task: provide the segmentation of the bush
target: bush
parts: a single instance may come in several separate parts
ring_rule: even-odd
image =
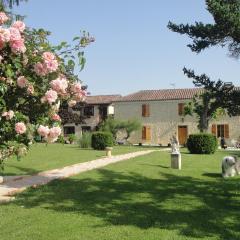
[[[60,135],[57,141],[59,143],[64,144],[65,142],[64,136],[62,135]]]
[[[107,147],[109,147],[113,146],[113,137],[111,133],[107,132],[96,132],[92,134],[92,147],[97,150],[103,150]]]
[[[80,138],[79,141],[79,146],[82,148],[90,148],[91,146],[92,141],[90,140],[92,140],[92,136],[91,132],[84,132]]]
[[[75,134],[69,134],[68,137],[68,139],[70,143],[71,144],[77,140],[77,138]]]
[[[195,134],[189,135],[189,137],[187,141],[187,147],[191,154],[211,154],[215,152],[217,148],[217,141],[216,137],[211,134],[203,133],[199,133],[201,134]]]

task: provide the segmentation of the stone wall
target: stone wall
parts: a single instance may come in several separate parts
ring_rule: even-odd
[[[158,144],[167,145],[170,141],[170,139],[173,134],[178,134],[178,126],[187,126],[188,131],[188,135],[190,134],[199,132],[197,126],[197,122],[196,117],[186,116],[179,116],[178,111],[178,103],[185,103],[189,102],[188,100],[184,101],[176,100],[169,101],[149,101],[127,102],[115,102],[115,119],[123,120],[134,119],[138,119],[142,124],[142,126],[151,126],[151,140],[149,141],[142,140],[142,131],[140,130],[132,134],[130,138],[130,142],[135,144],[138,143]],[[228,142],[232,139],[238,139],[240,135],[240,117],[231,117],[226,116],[221,118],[217,121],[212,122],[209,127],[209,132],[211,132],[211,125],[214,124],[229,124],[229,136]],[[142,104],[150,104],[150,117],[142,117]]]

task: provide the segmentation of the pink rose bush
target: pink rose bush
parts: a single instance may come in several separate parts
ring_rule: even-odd
[[[57,46],[51,46],[47,38],[50,33],[46,31],[26,28],[25,23],[21,21],[15,21],[9,27],[10,19],[5,12],[0,12],[0,66],[1,70],[0,85],[0,166],[4,159],[14,154],[19,156],[24,154],[37,136],[41,136],[43,140],[49,143],[55,142],[62,133],[61,129],[61,125],[62,120],[58,113],[61,104],[63,103],[67,106],[72,107],[85,99],[86,93],[82,85],[79,81],[74,69],[75,63],[72,59],[73,50],[77,52],[76,56],[82,59],[83,53],[79,49],[84,47],[94,40],[84,33],[84,35],[74,47],[70,47],[64,43]],[[81,69],[85,61],[78,61]]]
[[[24,134],[25,133],[27,129],[25,124],[22,122],[17,122],[15,125],[15,130],[17,134]]]

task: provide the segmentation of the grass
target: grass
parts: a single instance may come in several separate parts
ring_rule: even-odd
[[[148,155],[110,165],[104,168],[87,172],[71,178],[59,181],[55,181],[45,186],[29,190],[19,195],[15,202],[0,206],[0,218],[1,240],[23,240],[27,239],[42,240],[58,239],[65,240],[148,240],[181,240],[185,239],[232,240],[240,239],[240,177],[225,180],[221,178],[220,171],[221,160],[226,152],[218,152],[214,155],[191,155],[186,152],[182,152],[183,167],[181,171],[169,168],[170,162],[169,154],[165,152],[155,152]]]
[[[48,146],[39,143],[32,146],[29,153],[19,161],[14,157],[6,161],[3,172],[0,168],[0,175],[6,176],[7,175],[28,175],[35,174],[41,171],[53,169],[58,168],[77,163],[84,162],[99,158],[105,156],[105,151],[95,151],[91,149],[81,149],[76,145],[49,144]],[[145,149],[146,148],[127,146],[114,146],[112,153],[114,155],[122,154]]]

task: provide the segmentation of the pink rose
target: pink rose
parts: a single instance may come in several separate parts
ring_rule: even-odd
[[[28,82],[28,81],[24,76],[20,76],[19,78],[18,76],[17,83],[18,87],[23,88],[25,88],[27,86]]]
[[[81,91],[75,93],[74,95],[74,99],[79,102],[79,101],[83,101],[85,98],[87,94],[85,90],[81,90]]]
[[[77,93],[82,91],[82,87],[80,83],[76,83],[71,86],[71,90],[73,93]]]
[[[25,30],[25,26],[24,22],[20,21],[17,21],[13,23],[12,26],[12,27],[17,29],[21,32],[23,32]]]
[[[12,41],[10,42],[10,46],[13,53],[17,54],[18,53],[24,53],[26,51],[26,47],[24,43],[24,40],[22,39],[14,41]]]
[[[77,103],[78,102],[74,100],[70,100],[68,103],[68,106],[71,107],[75,106]]]
[[[5,43],[10,41],[11,35],[10,31],[7,29],[0,27],[0,42]]]
[[[34,93],[34,89],[33,85],[29,85],[27,89],[27,93],[31,95],[35,94]]]
[[[22,39],[20,31],[16,28],[12,27],[9,28],[10,34],[10,41],[18,41]]]
[[[44,61],[44,65],[47,69],[48,73],[50,73],[56,71],[58,67],[58,63],[57,60],[53,60],[45,62]]]
[[[49,127],[47,126],[40,125],[38,129],[37,130],[38,134],[41,136],[46,138],[48,136],[49,132]]]
[[[34,70],[38,76],[43,76],[47,75],[47,72],[48,74],[46,67],[41,63],[39,62],[34,65]]]
[[[42,55],[44,61],[51,62],[53,60],[55,60],[55,55],[53,53],[49,52],[44,52]]]
[[[57,99],[58,96],[56,91],[55,91],[51,89],[49,90],[45,93],[44,100],[45,101],[46,101],[50,104],[54,103]]]
[[[68,81],[64,78],[58,78],[54,80],[52,80],[50,84],[52,89],[56,91],[57,93],[61,94],[65,94],[66,92],[66,90],[68,86]]]
[[[11,120],[14,116],[14,112],[11,110],[7,111],[9,112],[5,112],[1,115],[4,117],[6,117],[7,120]]]
[[[55,114],[51,116],[51,119],[54,121],[61,121],[61,119],[59,115],[57,114]]]
[[[59,127],[54,127],[50,129],[49,132],[49,133],[46,140],[49,142],[51,142],[51,143],[56,141],[60,135],[61,133],[61,128]]]
[[[26,127],[24,123],[23,122],[19,122],[15,124],[15,130],[18,134],[22,134],[26,132]]]
[[[8,17],[5,13],[6,12],[0,12],[0,24],[2,25],[3,24],[7,21],[8,21],[9,18]]]

